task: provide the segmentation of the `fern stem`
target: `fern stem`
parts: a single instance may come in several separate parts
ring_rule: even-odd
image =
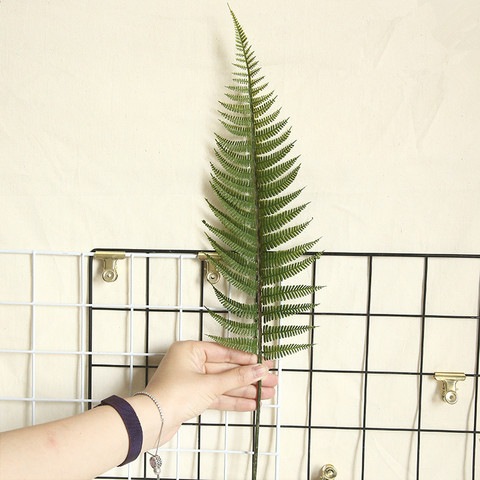
[[[241,41],[242,51],[245,61],[247,77],[248,93],[250,112],[250,165],[252,177],[253,192],[255,204],[255,225],[257,242],[257,250],[256,259],[257,269],[256,276],[257,290],[256,294],[257,310],[257,322],[258,326],[257,337],[257,363],[263,363],[263,317],[262,313],[263,309],[262,302],[262,263],[263,241],[262,223],[260,217],[259,181],[257,173],[257,163],[256,136],[253,95],[252,86],[252,75],[250,63],[248,59],[245,42],[242,37],[242,33],[241,28],[233,12],[229,7],[231,13],[233,18],[238,37]],[[256,420],[254,430],[254,434],[252,466],[252,480],[257,480],[258,458],[258,452],[260,425],[261,395],[261,382],[258,382],[258,387],[256,409]]]
[[[259,437],[260,429],[260,424],[261,402],[262,383],[261,379],[258,383],[257,392],[256,406],[255,423],[253,439],[253,451],[254,453],[252,461],[252,480],[256,480],[257,476],[258,466]]]

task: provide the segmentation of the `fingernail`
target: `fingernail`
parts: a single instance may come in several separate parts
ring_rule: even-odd
[[[268,370],[265,365],[261,364],[257,364],[253,369],[253,370],[255,377],[256,378],[260,378],[264,376],[268,373]]]

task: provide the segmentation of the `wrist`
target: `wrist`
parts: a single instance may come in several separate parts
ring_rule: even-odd
[[[133,408],[136,412],[143,430],[143,441],[142,452],[156,448],[162,425],[162,421],[159,410],[153,400],[147,396],[143,395],[136,395],[125,399]],[[165,413],[164,422],[162,435],[160,441],[160,445],[165,444],[176,432],[180,425],[176,426],[168,419],[171,418],[163,405],[160,406]]]

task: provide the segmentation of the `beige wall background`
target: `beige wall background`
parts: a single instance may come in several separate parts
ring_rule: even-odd
[[[0,250],[38,250],[86,252],[95,247],[198,249],[208,248],[201,221],[208,214],[204,198],[208,193],[209,161],[213,159],[214,132],[219,130],[217,107],[230,80],[235,38],[226,2],[216,0],[49,0],[0,0]],[[233,0],[230,4],[244,27],[285,116],[289,116],[303,164],[296,185],[306,185],[303,200],[312,202],[306,215],[315,217],[305,237],[323,236],[318,248],[333,251],[479,253],[480,217],[479,153],[480,149],[480,3],[476,0],[295,0]],[[75,353],[86,342],[79,258],[6,254],[0,256],[0,304],[0,325],[0,395],[8,397],[0,407],[1,429],[76,413],[79,405],[61,399],[83,396],[84,359]],[[461,388],[459,404],[452,408],[442,402],[440,388],[433,378],[424,379],[423,427],[473,430],[479,264],[461,260],[446,264],[430,261],[427,309],[428,315],[458,315],[459,319],[426,320],[425,370],[459,370],[471,375]],[[399,262],[375,259],[373,313],[419,314],[423,264],[417,259]],[[420,321],[410,318],[372,319],[370,369],[416,371],[419,364]],[[416,429],[418,388],[416,377],[369,377],[369,424]],[[365,320],[341,316],[320,321],[315,368],[363,369]],[[367,263],[323,257],[318,281],[328,285],[320,311],[365,311]],[[325,377],[315,376],[313,422],[320,425],[357,425],[360,421],[362,376],[328,376],[329,397],[325,398]],[[367,440],[367,479],[416,478],[416,432],[402,436],[373,431]],[[470,478],[472,441],[480,442],[479,435],[422,435],[421,478]],[[361,457],[359,432],[319,430],[313,434],[312,478],[316,478],[323,463],[335,463],[345,478],[355,478]],[[282,433],[280,467],[284,479],[294,478],[305,465],[305,433],[287,429]],[[284,387],[282,423],[305,423],[308,376],[287,377],[285,381],[295,386],[295,396]],[[119,282],[109,285],[109,301],[128,304],[127,274],[134,260],[120,264]],[[118,342],[106,335],[105,351],[128,351],[128,329],[133,319],[121,318]],[[179,265],[159,263],[155,286],[164,295]],[[192,259],[191,276],[185,275],[185,300],[198,297],[198,261]],[[171,336],[157,335],[151,351],[161,352],[174,339],[177,317],[169,316],[166,328]],[[221,455],[202,471],[207,478],[218,478]],[[126,388],[125,378],[112,378],[105,383],[108,393]],[[223,448],[223,437],[204,436],[204,448]],[[285,366],[310,366],[307,355],[286,360]],[[35,300],[56,306],[29,306],[35,289]],[[174,476],[175,454],[165,467]],[[183,339],[198,335],[186,327]],[[31,279],[35,260],[36,288]],[[108,288],[97,278],[95,288]],[[30,406],[30,395],[40,400]]]
[[[94,247],[207,248],[200,219],[207,215],[205,202],[214,131],[219,129],[216,110],[229,81],[234,52],[233,31],[226,2],[213,0],[188,1],[78,0],[3,0],[0,4],[0,181],[1,209],[0,249],[88,250]],[[444,252],[477,253],[479,248],[480,187],[479,183],[480,91],[478,84],[480,69],[480,4],[475,0],[442,1],[413,0],[261,1],[246,0],[231,3],[258,56],[285,116],[289,116],[303,164],[297,183],[307,185],[303,198],[312,202],[307,215],[315,217],[308,236],[324,236],[319,248],[329,250]]]

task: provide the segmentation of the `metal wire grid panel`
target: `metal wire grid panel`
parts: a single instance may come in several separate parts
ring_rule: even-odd
[[[342,478],[380,479],[479,478],[478,429],[479,292],[480,255],[442,255],[327,253],[304,276],[310,283],[328,284],[328,293],[319,292],[321,305],[307,316],[316,327],[309,338],[317,344],[312,352],[286,358],[276,366],[281,377],[277,400],[264,407],[262,455],[265,479],[318,478],[321,465],[333,462]],[[101,264],[93,261],[93,253],[0,251],[1,268],[4,273],[0,286],[0,358],[0,422],[3,429],[38,423],[82,411],[111,393],[127,395],[142,388],[170,344],[177,339],[202,339],[215,328],[202,306],[214,304],[195,251],[130,250],[115,284],[105,284],[101,279]],[[252,415],[209,412],[183,426],[178,436],[164,448],[166,478],[205,479],[248,479]],[[466,372],[466,381],[459,385],[459,403],[453,406],[442,403],[440,387],[432,375],[437,370]],[[134,464],[111,471],[101,478],[150,478],[143,458]]]
[[[94,285],[95,273],[90,277],[89,290],[89,324],[88,343],[94,352],[102,350],[101,341],[106,340],[110,345],[113,338],[104,336],[109,324],[116,328],[123,323],[125,330],[119,332],[119,338],[121,342],[128,337],[128,348],[122,358],[108,357],[109,362],[93,353],[89,358],[88,398],[100,398],[106,394],[104,378],[116,370],[128,389],[120,393],[130,394],[144,387],[171,343],[184,339],[205,340],[205,332],[213,333],[215,326],[205,327],[210,317],[206,314],[204,305],[212,306],[213,298],[206,299],[211,289],[204,282],[204,264],[197,259],[198,251],[154,251],[126,250],[130,259],[128,275],[128,303],[109,305],[97,302],[97,295],[100,289],[105,293],[110,286],[104,284]],[[217,478],[230,479],[249,475],[251,454],[251,436],[254,419],[250,413],[208,412],[193,421],[185,423],[174,439],[161,449],[163,461],[162,478],[186,479]],[[279,478],[279,464],[280,402],[271,402],[263,406],[264,417],[270,421],[264,427],[274,431],[273,442],[261,450],[260,455],[268,459],[263,464],[275,473],[273,478]],[[111,472],[98,478],[148,478],[151,472],[144,458],[135,465]],[[277,372],[281,375],[281,368],[278,364]]]

